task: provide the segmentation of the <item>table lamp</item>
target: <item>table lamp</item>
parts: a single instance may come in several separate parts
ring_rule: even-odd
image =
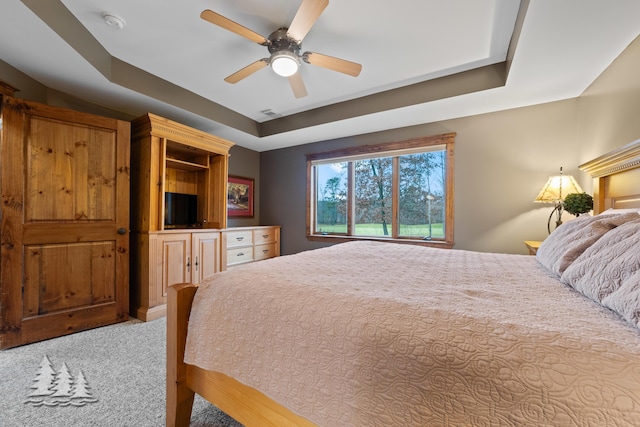
[[[550,226],[552,217],[556,214],[556,228],[563,223],[561,219],[563,208],[563,200],[568,194],[575,193],[582,193],[583,191],[572,175],[563,175],[561,166],[559,175],[551,176],[542,188],[534,201],[542,203],[554,203],[554,208],[549,217],[548,222],[548,232],[551,233],[551,229]]]

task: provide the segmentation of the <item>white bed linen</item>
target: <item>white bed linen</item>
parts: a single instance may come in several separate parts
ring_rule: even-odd
[[[640,426],[640,332],[613,313],[563,284],[530,256],[483,253],[374,242],[353,242],[232,268],[200,286],[194,300],[189,327],[185,361],[205,369],[222,372],[256,389],[320,426],[524,426]]]

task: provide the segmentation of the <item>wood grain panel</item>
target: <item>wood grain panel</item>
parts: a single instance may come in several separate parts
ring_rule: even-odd
[[[165,176],[165,191],[189,194],[198,194],[198,175],[189,171],[167,168]]]
[[[153,305],[166,304],[166,300],[167,290],[169,286],[177,283],[187,283],[191,282],[191,233],[181,233],[179,234],[168,234],[159,236],[158,242],[161,244],[161,258],[159,258],[162,268],[162,288],[156,288],[157,295],[152,299]]]
[[[220,232],[213,232],[209,233],[192,233],[192,255],[194,267],[191,282],[196,283],[201,283],[205,280],[211,277],[216,273],[220,271]]]
[[[86,307],[115,300],[115,242],[91,242],[93,243],[41,245],[25,246],[25,255],[24,318],[75,308]]]
[[[30,120],[31,138],[28,139],[27,150],[26,190],[28,195],[25,212],[26,222],[41,221],[68,221],[115,220],[115,199],[116,163],[114,146],[115,142],[115,130],[104,130],[47,119],[35,117]]]
[[[114,319],[126,320],[126,317],[122,317],[118,312],[116,303],[108,303],[81,310],[67,310],[51,314],[47,314],[25,320],[22,326],[22,339],[25,343],[29,343],[48,339],[54,336],[61,336],[98,327],[108,325],[114,323]]]
[[[25,137],[25,126],[21,126],[24,112],[26,108],[9,97],[2,97],[1,119],[2,119],[0,155],[0,183],[2,190],[2,214],[0,220],[0,235],[1,239],[0,252],[1,256],[0,277],[0,348],[13,347],[22,343],[21,329],[22,317],[22,223],[24,204],[23,182],[24,178],[24,158],[22,154],[23,146],[21,142]]]
[[[209,177],[209,192],[210,196],[208,200],[207,211],[208,227],[222,229],[226,228],[227,220],[227,211],[226,206],[228,174],[228,155],[219,155],[211,157],[211,169]]]

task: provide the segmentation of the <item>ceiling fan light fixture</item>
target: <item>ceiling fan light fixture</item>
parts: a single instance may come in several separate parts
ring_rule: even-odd
[[[293,53],[287,50],[275,52],[271,55],[270,60],[270,64],[274,72],[279,75],[284,77],[288,77],[294,75],[298,70],[300,63],[298,57]]]

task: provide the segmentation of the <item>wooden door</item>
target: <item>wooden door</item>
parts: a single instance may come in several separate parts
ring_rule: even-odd
[[[166,305],[167,291],[170,285],[180,283],[191,283],[191,272],[192,268],[191,251],[191,233],[167,233],[159,235],[158,242],[160,246],[158,264],[161,269],[162,291],[161,296],[161,300],[150,302],[154,305]]]
[[[220,233],[216,232],[208,232],[204,233],[192,233],[192,256],[193,260],[192,283],[200,283],[204,280],[211,277],[216,273],[220,271]]]
[[[129,247],[129,165],[130,123],[19,100],[3,96],[1,114],[0,160],[2,196],[0,290],[0,348],[7,348],[126,320],[128,316]]]

